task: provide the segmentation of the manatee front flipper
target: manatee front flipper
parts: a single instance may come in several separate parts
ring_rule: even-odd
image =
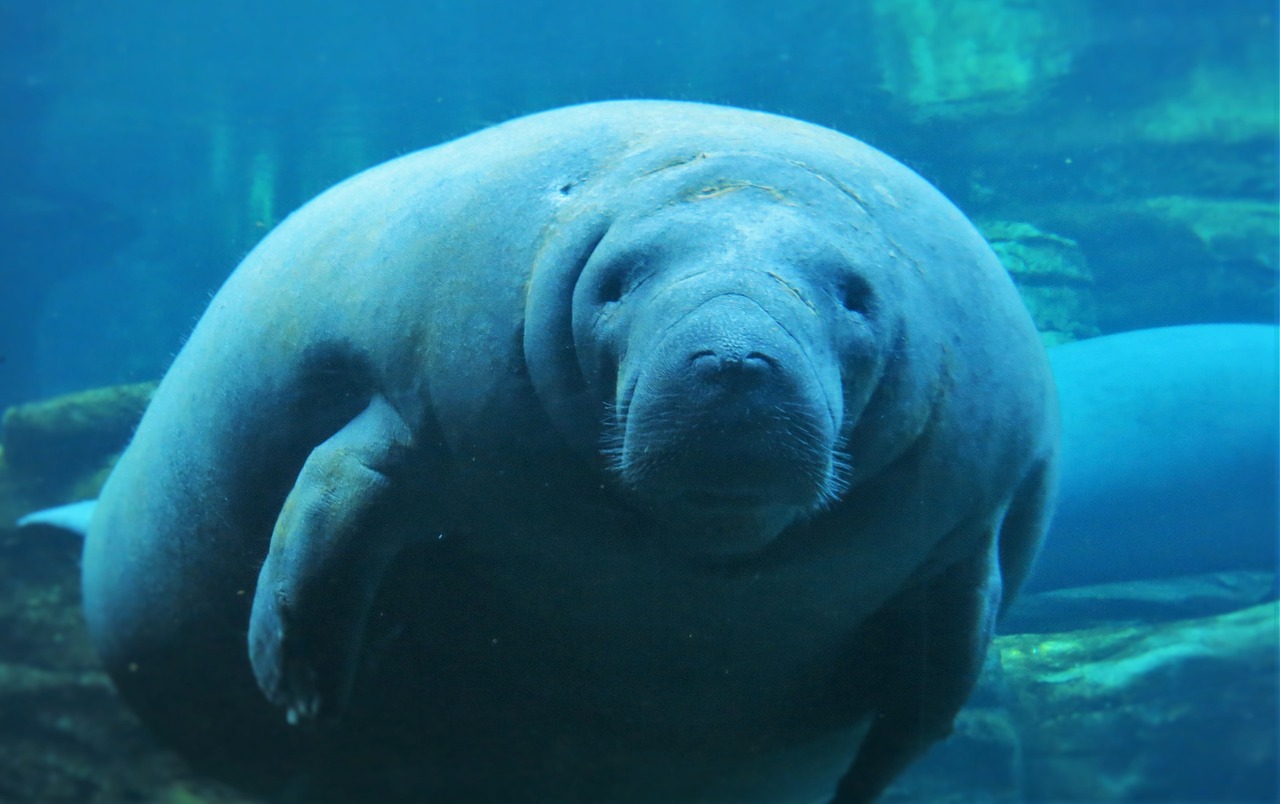
[[[290,724],[335,716],[346,702],[357,665],[366,619],[388,563],[404,544],[403,528],[397,526],[394,502],[397,476],[405,469],[412,435],[408,426],[385,399],[376,395],[362,413],[311,452],[285,501],[272,534],[269,554],[261,570],[253,603],[249,632],[250,659],[260,688],[272,703],[285,709]]]
[[[854,762],[838,786],[834,800],[843,804],[874,801],[898,774],[934,742],[950,734],[953,721],[975,684],[992,636],[1002,593],[994,535],[987,535],[985,548],[974,556],[954,566],[925,587],[905,593],[874,621],[867,659],[878,663],[880,681],[875,693],[876,716]]]

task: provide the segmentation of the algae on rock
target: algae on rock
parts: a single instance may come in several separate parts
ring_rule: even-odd
[[[100,469],[106,459],[124,448],[154,391],[156,383],[140,383],[90,390],[13,407],[4,412],[2,440],[5,458],[12,472],[48,486],[61,486],[91,470]]]
[[[1097,303],[1093,290],[1094,278],[1077,243],[1071,239],[1043,231],[1028,223],[1005,221],[986,221],[978,225],[1003,265],[1012,277],[1044,341],[1051,345],[1092,337],[1100,334],[1097,321]]]
[[[879,47],[878,58],[882,86],[893,96],[906,103],[916,118],[956,117],[1017,111],[1041,95],[1054,80],[1070,71],[1074,53],[1088,27],[1088,5],[1080,0],[876,0],[872,7]]]
[[[1216,617],[1163,624],[1101,628],[1061,635],[1018,635],[1002,639],[1001,656],[1006,678],[1019,679],[1011,685],[1017,719],[1022,725],[1029,798],[1163,800],[1243,800],[1264,798],[1277,790],[1277,742],[1278,630],[1277,603],[1273,602]]]
[[[1213,617],[1156,624],[1128,623],[1054,634],[1017,634],[998,637],[976,693],[958,719],[952,736],[937,745],[888,790],[884,801],[986,802],[1139,800],[1182,801],[1271,801],[1277,789],[1277,721],[1280,612],[1275,601]]]
[[[1199,239],[1207,257],[1217,262],[1252,263],[1272,273],[1280,269],[1280,257],[1275,246],[1280,240],[1280,205],[1274,202],[1242,198],[1215,198],[1191,196],[1162,196],[1145,199],[1147,210],[1173,224],[1185,226]]]
[[[96,497],[118,455],[128,442],[157,384],[140,383],[90,390],[8,408],[0,420],[0,534],[14,526],[16,519],[34,510]]]

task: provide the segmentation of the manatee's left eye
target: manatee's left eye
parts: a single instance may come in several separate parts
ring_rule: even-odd
[[[849,273],[843,276],[837,290],[837,295],[842,305],[847,310],[865,316],[869,314],[873,303],[873,293],[870,284],[861,276]]]

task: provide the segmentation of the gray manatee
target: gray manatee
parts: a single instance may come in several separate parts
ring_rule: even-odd
[[[1280,465],[1280,422],[1276,413],[1280,389],[1280,328],[1263,324],[1200,324],[1123,332],[1056,347],[1048,351],[1059,390],[1063,436],[1057,513],[1027,588],[1039,590],[1234,570],[1276,570],[1280,562]]]
[[[977,676],[998,613],[1025,576],[1049,516],[1057,445],[1056,401],[1046,357],[1014,288],[972,225],[927,182],[872,148],[830,130],[772,115],[697,104],[642,101],[589,104],[527,117],[372,168],[323,194],[284,221],[236,268],[180,352],[103,491],[89,527],[82,571],[90,634],[120,692],[159,735],[207,770],[261,791],[288,789],[310,800],[869,800],[949,726]]]

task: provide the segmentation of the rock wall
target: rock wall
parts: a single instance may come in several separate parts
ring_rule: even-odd
[[[911,145],[901,156],[935,182],[972,217],[1000,225],[1029,226],[1043,237],[1072,243],[1094,279],[1080,319],[1069,319],[1080,300],[1078,279],[1064,273],[1061,284],[1049,281],[1062,255],[1055,249],[1022,252],[995,244],[1016,278],[1030,269],[1042,278],[1027,300],[1038,315],[1049,305],[1051,340],[1180,323],[1276,320],[1280,211],[1276,204],[1280,93],[1275,4],[1258,0],[1218,3],[1183,1],[1114,3],[1107,0],[881,0],[872,5],[878,43],[876,68],[890,108],[910,123]],[[1050,288],[1072,301],[1046,299]]]

